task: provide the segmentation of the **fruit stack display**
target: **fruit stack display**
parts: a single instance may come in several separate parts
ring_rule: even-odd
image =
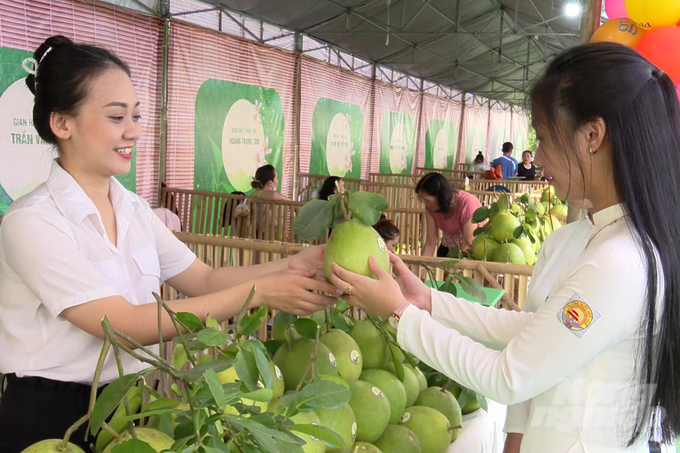
[[[473,214],[473,222],[480,226],[475,230],[475,236],[467,256],[454,256],[464,258],[469,258],[480,261],[490,261],[503,263],[526,264],[531,265],[535,264],[541,246],[546,237],[561,226],[566,217],[567,207],[554,194],[554,189],[550,186],[542,193],[540,202],[534,202],[527,193],[511,204],[508,196],[504,194],[488,207],[481,207]]]

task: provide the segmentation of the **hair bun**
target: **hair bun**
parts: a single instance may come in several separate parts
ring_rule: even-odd
[[[56,35],[48,38],[38,47],[34,53],[34,57],[39,63],[44,56],[47,50],[51,48],[53,50],[62,47],[75,44],[70,38],[62,35]]]

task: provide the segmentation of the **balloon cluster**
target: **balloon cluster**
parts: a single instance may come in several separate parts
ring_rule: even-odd
[[[593,34],[591,42],[615,42],[635,49],[656,67],[665,72],[680,89],[680,0],[605,0],[605,10],[609,20],[601,25]]]

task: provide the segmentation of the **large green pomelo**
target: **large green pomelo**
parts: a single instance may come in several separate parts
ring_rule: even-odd
[[[402,425],[389,424],[383,434],[375,443],[376,447],[380,448],[383,453],[422,453],[420,443],[417,436],[409,429]]]
[[[418,379],[415,373],[411,368],[404,366],[404,379],[402,382],[405,388],[407,396],[406,403],[406,407],[410,406],[414,404],[420,391],[420,384]],[[393,363],[388,363],[385,367],[385,369],[394,375],[397,376],[396,370]]]
[[[65,450],[59,449],[62,439],[46,439],[33,444],[21,451],[21,453],[85,453],[81,448],[76,445],[68,442]]]
[[[402,418],[401,425],[411,430],[418,438],[423,453],[445,453],[451,441],[451,435],[449,431],[450,424],[447,418],[443,414],[436,410],[429,407],[421,406],[413,406],[406,409]]]
[[[385,370],[371,369],[362,371],[360,379],[370,383],[382,390],[389,402],[391,415],[389,421],[390,425],[398,423],[406,406],[406,391],[404,385],[396,376]]]
[[[449,421],[451,427],[462,426],[462,414],[461,409],[455,397],[450,392],[439,387],[430,387],[421,391],[416,402],[416,406],[423,406],[430,407],[442,413]],[[455,440],[460,432],[461,428],[451,430],[451,441]]]
[[[355,443],[351,450],[349,450],[353,453],[384,453],[378,448],[373,444],[366,442],[355,442]]]
[[[328,347],[335,357],[339,375],[348,381],[355,380],[359,378],[363,368],[363,361],[360,348],[356,341],[349,335],[343,331],[338,329],[333,329],[329,332],[325,333],[320,336],[320,341]]]
[[[388,424],[391,414],[390,403],[383,392],[372,384],[361,380],[357,380],[350,382],[351,397],[349,403],[356,417],[357,427],[356,439],[359,441],[373,442],[381,436]]]
[[[315,411],[320,420],[320,424],[338,434],[342,439],[346,448],[351,447],[354,443],[357,429],[356,416],[348,403],[338,408],[334,409],[317,408]],[[329,449],[328,453],[336,453],[340,449]]]
[[[369,266],[368,260],[373,255],[382,269],[386,272],[390,273],[390,260],[388,251],[384,241],[374,228],[363,223],[356,219],[351,219],[334,228],[326,246],[324,254],[324,269],[327,278],[330,282],[331,263],[335,262],[341,267],[352,272],[365,276],[375,278]]]
[[[289,350],[287,345],[283,345],[274,356],[273,361],[280,369],[283,375],[286,391],[295,389],[305,373],[304,380],[307,381],[311,379],[311,367],[306,367],[314,350],[314,341],[310,339],[302,338],[292,343]],[[338,376],[335,358],[329,349],[321,341],[317,346],[317,353],[316,364],[319,375],[329,374]]]
[[[517,245],[522,251],[527,265],[532,265],[536,263],[537,258],[534,244],[533,244],[529,238],[525,236],[522,236],[518,239],[511,240],[511,244]]]
[[[526,264],[525,256],[521,248],[517,245],[513,243],[501,243],[495,252],[493,261],[501,263]]]
[[[384,368],[389,358],[389,348],[387,340],[372,322],[368,319],[357,321],[349,334],[356,342],[360,349],[363,363],[363,369]]]
[[[485,233],[481,233],[473,239],[471,246],[472,257],[478,261],[492,261],[494,252],[500,243]]]
[[[518,219],[511,212],[504,212],[498,214],[493,220],[491,226],[490,236],[498,242],[504,242],[512,240],[515,229],[521,225]]]
[[[408,363],[404,365],[404,366],[412,370],[414,373],[418,381],[419,385],[419,391],[423,391],[424,390],[428,387],[427,380],[427,379],[421,369],[417,367],[415,368],[410,365]]]

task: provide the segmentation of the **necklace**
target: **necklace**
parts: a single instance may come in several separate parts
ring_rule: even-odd
[[[616,219],[605,225],[591,236],[586,245],[585,248],[587,248],[596,236],[603,230],[609,226],[613,225],[621,220],[625,219],[626,215],[625,215],[621,217],[617,219]]]

